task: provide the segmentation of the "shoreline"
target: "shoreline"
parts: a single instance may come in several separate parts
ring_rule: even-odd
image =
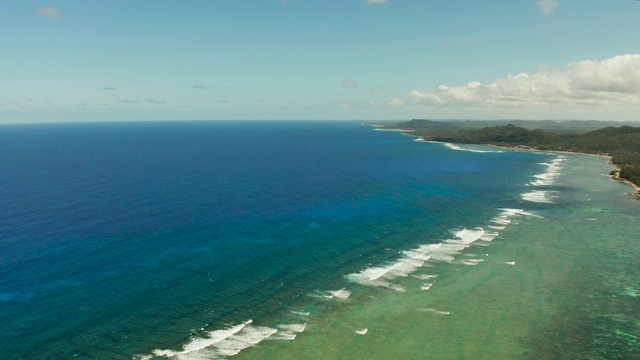
[[[599,154],[595,154],[580,152],[569,151],[551,150],[544,150],[532,148],[512,147],[495,145],[493,144],[478,144],[499,148],[519,151],[542,152],[552,153],[567,154],[573,154],[600,157],[608,159],[608,163],[616,168],[614,175],[608,175],[612,180],[619,181],[626,184],[630,185],[636,192],[631,194],[635,196],[640,200],[640,186],[628,180],[619,177],[619,171],[621,168],[620,166],[612,162],[612,156]]]
[[[619,175],[620,166],[612,162],[612,156],[608,155],[579,152],[574,151],[552,150],[544,150],[531,147],[515,146],[504,146],[492,144],[481,144],[459,143],[465,145],[480,145],[493,147],[503,149],[518,151],[538,152],[547,153],[570,154],[574,154],[592,156],[607,158],[610,164],[614,166],[617,170],[615,175],[608,175],[612,179],[629,185],[636,191],[631,194],[640,200],[640,186],[628,180],[620,178]],[[430,142],[444,144],[452,144],[452,143],[430,140],[426,140],[421,136],[410,133],[416,130],[408,129],[381,129],[380,125],[368,124],[378,130],[402,132],[405,136],[417,138],[415,141],[424,142]]]

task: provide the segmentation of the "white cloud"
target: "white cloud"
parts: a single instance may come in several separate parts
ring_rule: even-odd
[[[388,2],[388,0],[365,0],[365,3],[368,4],[387,4]]]
[[[546,15],[551,15],[559,5],[557,1],[558,0],[538,0],[538,5],[541,12]]]
[[[403,106],[407,104],[406,101],[396,98],[395,98],[390,101],[389,101],[388,105],[393,106]]]
[[[522,73],[501,78],[489,84],[482,84],[478,82],[471,82],[464,86],[452,87],[442,85],[432,91],[411,91],[407,97],[414,104],[505,107],[533,107],[543,105],[592,105],[633,104],[640,105],[640,54],[628,54],[602,60],[587,60],[568,63],[564,71],[545,66],[533,74]],[[388,104],[400,105],[399,99],[394,99]]]
[[[354,89],[359,87],[358,84],[354,81],[349,79],[347,80],[343,80],[341,84],[342,84],[343,87],[350,88]]]
[[[40,7],[37,12],[37,14],[50,18],[55,19],[61,19],[63,16],[61,12],[56,9],[52,7]]]

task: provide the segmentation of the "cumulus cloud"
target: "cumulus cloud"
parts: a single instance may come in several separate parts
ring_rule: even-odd
[[[106,86],[108,87],[103,87],[102,90],[106,90],[108,91],[112,90],[116,90],[116,88],[111,86]]]
[[[358,84],[354,81],[349,79],[347,80],[343,80],[341,84],[342,84],[343,87],[347,88],[351,88],[353,89],[358,88]]]
[[[44,16],[53,19],[60,19],[63,17],[62,13],[58,10],[52,7],[40,7],[37,12],[38,15]]]
[[[378,4],[376,5],[387,4],[388,2],[388,0],[365,0],[365,3],[368,4]]]
[[[402,106],[406,105],[406,101],[396,98],[395,98],[390,101],[389,101],[388,105],[393,106]]]
[[[541,12],[546,15],[551,15],[559,5],[557,1],[558,0],[538,0],[538,6]]]
[[[197,89],[209,89],[209,87],[198,83],[199,84],[195,84],[190,88]]]
[[[533,74],[522,73],[498,79],[491,83],[471,82],[464,86],[454,87],[443,85],[432,91],[423,91],[415,90],[409,93],[408,99],[416,104],[521,107],[559,104],[572,105],[591,105],[625,103],[640,104],[640,54],[628,54],[602,60],[587,60],[568,63],[564,71],[549,67],[543,67],[537,72]],[[399,105],[395,98],[390,104]]]

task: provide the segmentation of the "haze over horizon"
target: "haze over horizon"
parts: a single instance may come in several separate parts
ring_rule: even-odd
[[[68,1],[26,1],[4,3],[1,14],[3,55],[0,59],[0,123],[151,120],[275,119],[404,120],[415,118],[456,119],[551,119],[640,120],[640,4],[635,1],[528,0],[522,1],[493,0],[478,2],[375,0],[323,1],[287,0],[244,1],[194,1],[189,3],[169,1],[106,2]]]

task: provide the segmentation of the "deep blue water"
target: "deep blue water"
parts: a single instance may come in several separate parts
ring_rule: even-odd
[[[446,238],[454,228],[479,226],[495,216],[500,207],[520,208],[520,195],[546,155],[514,152],[478,153],[452,150],[440,144],[416,142],[397,132],[373,131],[371,127],[349,122],[163,122],[9,125],[0,127],[0,350],[7,359],[126,358],[158,348],[180,348],[196,328],[218,329],[247,320],[268,325],[278,322],[288,310],[308,306],[310,292],[348,287],[345,275],[394,258],[398,251]]]

